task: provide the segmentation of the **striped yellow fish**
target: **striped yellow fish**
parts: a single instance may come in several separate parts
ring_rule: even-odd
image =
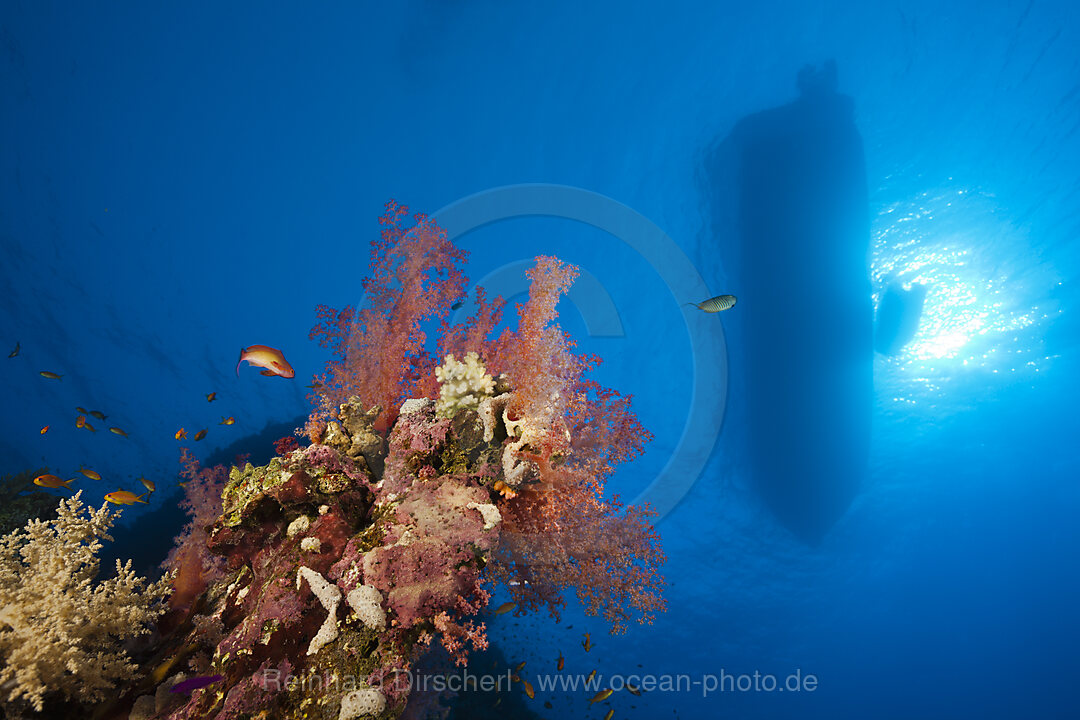
[[[714,313],[730,309],[736,304],[737,298],[733,295],[721,295],[709,299],[699,303],[684,303],[687,305],[695,305],[698,309],[708,313]]]

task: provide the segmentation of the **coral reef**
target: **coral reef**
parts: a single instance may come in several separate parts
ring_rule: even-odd
[[[134,679],[137,670],[120,643],[149,631],[148,625],[162,613],[161,601],[168,592],[168,579],[149,584],[132,572],[130,563],[117,563],[115,576],[95,583],[99,568],[97,555],[117,514],[106,506],[84,513],[80,493],[59,503],[56,520],[36,520],[0,539],[0,683],[6,702],[28,704],[40,712],[48,695],[53,694],[88,702],[100,701],[120,681]]]
[[[439,697],[413,695],[408,675],[424,657],[449,669],[488,647],[483,613],[496,583],[506,586],[522,612],[546,607],[557,619],[566,592],[575,592],[589,613],[604,615],[615,633],[663,608],[660,547],[646,508],[624,508],[603,490],[616,465],[637,456],[650,437],[630,411],[630,400],[583,377],[599,359],[572,353],[573,344],[555,323],[557,303],[577,272],[554,258],[538,257],[527,303],[518,306],[519,326],[493,337],[504,304],[476,289],[476,313],[460,327],[448,327],[449,308],[464,297],[463,253],[428,219],[390,202],[372,250],[372,276],[364,281],[366,308],[320,309],[312,336],[331,352],[331,359],[314,384],[315,406],[304,430],[309,446],[282,438],[268,464],[205,468],[184,453],[185,507],[191,517],[166,563],[173,590],[144,674],[96,710],[99,717],[150,720],[278,718],[329,720],[401,717],[413,696],[412,717]],[[439,321],[439,361],[427,349],[425,326]],[[109,679],[130,678],[130,667],[122,666]]]

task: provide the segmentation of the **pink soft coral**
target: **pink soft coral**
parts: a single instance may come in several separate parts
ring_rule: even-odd
[[[446,318],[452,304],[464,296],[466,279],[460,267],[467,255],[447,239],[445,231],[421,213],[414,216],[410,227],[407,208],[390,200],[381,219],[382,237],[371,244],[372,274],[362,282],[368,301],[366,307],[337,310],[323,305],[316,310],[320,321],[309,334],[333,354],[324,372],[316,380],[318,406],[309,422],[309,434],[317,433],[324,422],[333,415],[339,405],[355,395],[367,406],[381,405],[383,409],[375,428],[383,432],[392,425],[401,402],[409,396],[421,378],[432,375],[436,362],[425,349],[426,335],[422,325],[431,318]]]
[[[547,607],[557,618],[565,589],[574,589],[590,614],[603,614],[616,633],[625,629],[628,618],[650,623],[655,612],[664,608],[660,567],[665,560],[655,531],[648,522],[653,513],[647,508],[623,508],[616,497],[604,500],[604,482],[619,463],[635,458],[652,437],[630,411],[630,399],[581,376],[600,362],[598,357],[572,354],[572,343],[554,323],[556,303],[576,276],[576,269],[553,258],[540,257],[529,275],[532,282],[528,304],[519,307],[520,324],[517,332],[506,331],[499,339],[493,364],[508,375],[516,397],[511,412],[547,423],[546,432],[535,435],[523,457],[536,465],[541,482],[523,487],[515,497],[502,501],[503,537],[492,571],[509,585],[516,600],[525,608]]]
[[[560,418],[564,415],[571,390],[587,366],[586,359],[573,354],[570,349],[574,344],[555,322],[558,316],[556,309],[559,299],[569,288],[578,274],[577,269],[552,257],[542,256],[536,258],[536,266],[527,272],[531,285],[527,303],[518,305],[519,323],[517,331],[505,330],[495,345],[489,372],[506,374],[515,390],[511,410],[515,416],[547,416]]]
[[[206,585],[224,577],[225,564],[222,558],[211,553],[207,546],[207,528],[213,524],[222,511],[221,495],[228,477],[228,469],[222,465],[203,467],[191,451],[182,447],[180,461],[182,468],[180,475],[185,478],[184,495],[178,504],[191,518],[176,538],[175,546],[163,564],[165,568],[175,570],[174,593],[170,600],[170,606],[175,610],[185,610]]]
[[[477,352],[491,375],[504,375],[514,392],[508,410],[512,420],[528,419],[532,436],[522,442],[521,457],[536,468],[539,482],[523,487],[515,497],[499,499],[504,519],[497,559],[489,566],[496,577],[509,581],[515,598],[526,608],[545,606],[557,615],[564,591],[573,588],[591,613],[603,614],[617,631],[633,616],[644,622],[663,607],[660,567],[664,560],[647,508],[623,508],[616,498],[604,498],[604,482],[616,465],[636,456],[651,437],[630,411],[630,400],[583,377],[600,359],[572,352],[573,344],[557,324],[557,303],[577,276],[577,269],[552,257],[540,257],[528,274],[531,284],[528,302],[518,305],[519,326],[492,339],[504,305],[500,297],[489,301],[481,288],[476,291],[477,313],[462,326],[448,326],[449,306],[464,296],[465,278],[459,267],[466,256],[448,241],[444,232],[421,214],[410,228],[406,209],[390,201],[382,219],[383,237],[372,245],[372,277],[363,283],[370,303],[363,309],[319,307],[320,321],[311,334],[333,353],[325,372],[316,379],[320,403],[308,422],[308,434],[316,443],[339,404],[356,394],[366,406],[382,405],[378,430],[392,428],[401,402],[408,397],[434,397],[439,393],[433,370],[437,361],[425,351],[425,322],[440,320],[439,356]],[[368,558],[367,579],[388,593],[402,628],[444,610],[456,595],[467,596],[474,581],[431,559],[430,549],[417,545],[378,550]],[[383,483],[385,492],[404,492],[403,475],[388,471]],[[462,550],[452,541],[440,551],[449,559]],[[439,582],[412,583],[411,575],[441,578]],[[462,635],[443,620],[452,644]],[[398,432],[404,443],[415,445],[417,438]]]

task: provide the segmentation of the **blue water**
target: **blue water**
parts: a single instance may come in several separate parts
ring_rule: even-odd
[[[43,465],[71,474],[84,462],[103,474],[102,486],[84,482],[91,499],[143,475],[174,482],[177,428],[210,428],[202,456],[307,413],[304,384],[326,359],[307,337],[316,305],[356,303],[381,205],[390,197],[433,215],[475,194],[531,182],[579,188],[624,206],[671,239],[699,275],[695,278],[651,235],[653,255],[576,217],[588,207],[543,209],[461,232],[473,280],[487,278],[509,295],[524,290],[520,262],[549,253],[581,266],[596,285],[559,309],[582,350],[605,356],[598,379],[634,396],[638,415],[656,437],[644,457],[621,471],[610,488],[633,500],[657,477],[679,478],[686,495],[658,522],[668,558],[668,611],[653,624],[610,639],[600,622],[571,609],[559,626],[542,617],[492,622],[492,636],[508,656],[549,664],[561,650],[575,672],[681,674],[700,684],[673,692],[623,693],[586,711],[584,692],[539,694],[533,706],[542,717],[655,717],[830,718],[1074,717],[1080,641],[1080,536],[1076,414],[1080,205],[1080,13],[1069,2],[725,3],[507,3],[491,1],[356,5],[212,4],[6,2],[0,10],[0,244],[0,348],[22,352],[1,364],[0,474]],[[865,159],[869,229],[866,271],[874,301],[892,279],[928,285],[925,310],[915,337],[897,356],[874,356],[868,471],[849,508],[818,543],[805,542],[781,523],[756,493],[743,418],[756,399],[723,375],[749,332],[784,358],[790,338],[740,326],[738,312],[704,318],[680,307],[688,288],[731,293],[747,280],[724,253],[738,242],[738,227],[713,223],[715,186],[702,171],[710,149],[746,117],[794,101],[799,68],[835,58],[840,92],[850,97]],[[798,692],[701,691],[706,676],[814,674],[816,687]],[[297,381],[231,373],[239,348],[255,342],[285,348]],[[75,429],[74,406],[103,409],[130,438]],[[126,510],[129,528],[170,501],[163,491],[150,507]],[[804,273],[828,279],[833,268],[811,258]],[[588,629],[597,646],[586,656],[578,641]],[[39,369],[65,373],[61,383],[38,377]],[[696,401],[704,424],[686,425]]]

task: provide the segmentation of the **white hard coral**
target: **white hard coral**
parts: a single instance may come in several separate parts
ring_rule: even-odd
[[[436,404],[436,416],[441,417],[453,417],[459,410],[467,408],[476,408],[481,400],[491,396],[495,386],[494,378],[487,373],[476,352],[469,352],[461,362],[451,354],[446,357],[443,364],[435,369],[436,377],[441,384],[440,396]]]
[[[24,701],[41,711],[46,694],[55,692],[82,702],[100,701],[118,682],[133,679],[136,669],[121,646],[125,639],[148,632],[147,625],[163,612],[162,599],[169,593],[169,577],[150,584],[132,571],[130,559],[125,565],[117,559],[116,576],[96,583],[99,567],[98,555],[116,514],[106,506],[84,513],[80,493],[59,503],[57,518],[49,521],[34,520],[0,539],[0,686],[7,702]]]

